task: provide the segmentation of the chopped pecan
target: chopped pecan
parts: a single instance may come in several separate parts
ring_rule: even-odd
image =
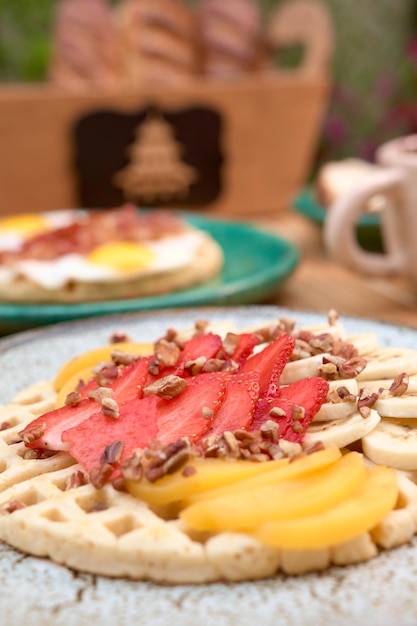
[[[111,398],[112,394],[113,393],[111,388],[109,387],[101,386],[89,392],[88,397],[100,403],[102,403],[103,400],[107,398]]]
[[[186,438],[182,438],[177,441],[168,445],[161,449],[158,455],[154,456],[148,465],[145,471],[145,475],[149,482],[155,482],[158,478],[176,471],[190,459],[192,453],[190,441]]]
[[[108,464],[113,465],[119,462],[124,448],[124,442],[120,441],[114,441],[114,442],[106,446],[102,455],[100,459],[100,464],[104,465]]]
[[[143,391],[145,396],[153,394],[165,399],[171,399],[181,394],[187,385],[187,381],[179,376],[173,375],[168,375],[157,380],[144,388]]]
[[[110,464],[103,464],[99,466],[92,469],[89,476],[91,484],[97,489],[101,489],[108,481],[110,477],[114,470],[113,466]]]
[[[65,399],[64,404],[67,406],[76,406],[80,403],[82,399],[82,394],[78,391],[75,391],[68,393]]]
[[[262,424],[260,428],[260,431],[263,438],[269,441],[276,442],[278,439],[279,429],[278,424],[272,420],[268,420]],[[285,414],[285,410],[283,413]]]
[[[197,358],[196,359],[187,361],[184,365],[184,369],[193,376],[198,374],[202,371],[203,367],[206,362],[207,358],[203,356],[201,356]]]
[[[269,415],[272,417],[284,417],[286,414],[285,410],[279,407],[272,407],[269,412]]]
[[[28,426],[25,430],[18,433],[19,436],[21,436],[24,443],[31,443],[42,437],[45,432],[46,428],[46,422],[40,422]]]
[[[229,356],[233,355],[238,345],[240,340],[240,336],[236,333],[228,332],[225,337],[223,341],[223,347],[225,354]]]
[[[84,473],[80,470],[75,470],[69,477],[66,482],[65,486],[65,490],[69,490],[71,489],[80,487],[86,484],[87,484],[87,479]]]
[[[131,341],[129,335],[122,331],[116,331],[111,334],[111,335],[109,339],[109,344],[114,344]]]
[[[109,397],[104,397],[101,402],[101,410],[102,414],[106,416],[114,419],[118,419],[120,415],[119,407],[117,403],[113,398]]]
[[[172,367],[176,365],[178,361],[180,354],[180,349],[176,343],[167,341],[166,339],[159,339],[155,344],[154,353],[161,367]]]
[[[121,365],[126,366],[140,359],[140,355],[132,353],[127,353],[120,350],[113,350],[110,356],[115,365]]]
[[[347,387],[342,385],[328,393],[327,401],[333,404],[344,402],[348,402],[352,403],[356,402],[356,395],[350,392]]]
[[[101,387],[105,387],[112,383],[119,377],[120,373],[119,368],[113,364],[112,366],[108,366],[104,367],[98,371],[95,376],[97,384]]]
[[[379,397],[378,393],[374,392],[365,396],[364,389],[360,389],[357,405],[358,411],[362,417],[366,418],[369,417],[372,408],[375,404]]]
[[[403,395],[407,391],[409,383],[409,375],[403,372],[397,375],[390,386],[389,391],[393,396],[399,396]]]
[[[142,463],[143,455],[140,450],[135,450],[130,457],[123,461],[121,465],[121,469],[123,477],[127,480],[138,480],[142,478],[143,474],[143,467]]]

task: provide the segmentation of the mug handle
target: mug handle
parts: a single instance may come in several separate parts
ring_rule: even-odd
[[[323,233],[324,246],[330,257],[356,270],[375,275],[399,274],[405,271],[407,261],[404,243],[401,234],[402,208],[404,204],[403,194],[404,176],[400,170],[392,169],[371,174],[368,179],[357,188],[338,198],[328,210],[324,224]],[[381,231],[385,253],[368,252],[359,246],[356,235],[357,224],[367,201],[377,194],[383,195],[386,199],[385,205],[381,213]]]

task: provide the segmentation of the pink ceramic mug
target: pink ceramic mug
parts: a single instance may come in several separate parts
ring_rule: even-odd
[[[325,221],[323,234],[325,247],[330,257],[356,270],[372,275],[405,275],[417,286],[417,134],[392,140],[380,146],[377,152],[376,159],[383,169],[369,175],[367,180],[336,200],[329,209]],[[381,236],[383,241],[384,253],[369,252],[360,247],[356,235],[357,224],[367,201],[378,194],[384,197],[383,207],[380,213],[381,227]]]

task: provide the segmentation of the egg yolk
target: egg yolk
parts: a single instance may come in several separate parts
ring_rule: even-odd
[[[149,266],[155,258],[155,254],[151,250],[144,246],[133,242],[110,242],[99,246],[93,249],[87,257],[90,262],[98,265],[107,266],[122,272],[128,272],[139,268],[143,268]]]
[[[44,216],[35,214],[22,214],[20,215],[5,217],[0,220],[0,229],[4,231],[17,233],[23,236],[33,236],[49,229],[48,223]]]

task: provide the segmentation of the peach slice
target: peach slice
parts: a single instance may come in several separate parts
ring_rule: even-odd
[[[320,469],[305,476],[283,481],[268,483],[260,487],[244,491],[238,483],[235,492],[211,499],[207,499],[189,506],[181,512],[180,517],[190,529],[202,531],[244,531],[253,530],[269,520],[294,520],[326,511],[356,493],[365,482],[367,475],[362,455],[356,452],[352,452],[343,456],[339,460],[327,467]],[[275,472],[270,472],[262,477],[267,479]]]
[[[357,492],[330,509],[321,513],[306,516],[301,518],[266,522],[254,533],[255,537],[266,544],[285,549],[317,549],[337,545],[350,540],[375,527],[396,505],[398,494],[398,483],[395,470],[381,465],[367,469],[367,478]]]
[[[335,446],[334,446],[294,459],[283,467],[276,468],[269,462],[262,464],[268,466],[264,469],[271,471],[266,471],[259,475],[252,476],[240,481],[238,487],[240,491],[244,492],[260,488],[266,485],[309,475],[309,474],[326,467],[334,463],[340,459],[342,453],[340,449]],[[237,485],[227,485],[224,480],[217,489],[191,495],[187,500],[187,504],[191,504],[204,500],[224,496],[236,494]]]
[[[288,458],[262,463],[256,463],[248,461],[231,461],[215,458],[201,459],[197,458],[187,463],[186,467],[192,469],[184,474],[182,470],[165,476],[152,483],[144,479],[136,481],[132,480],[126,480],[127,490],[136,497],[150,504],[166,504],[180,501],[192,494],[211,490],[219,485],[229,485],[250,477],[268,473],[273,470],[279,471],[290,463]]]
[[[137,354],[141,356],[147,356],[152,354],[154,347],[152,343],[121,342],[111,344],[97,348],[79,355],[68,361],[60,368],[53,382],[53,386],[55,391],[59,392],[65,383],[71,378],[87,368],[91,368],[99,363],[111,360],[111,354],[115,349],[123,352]]]

